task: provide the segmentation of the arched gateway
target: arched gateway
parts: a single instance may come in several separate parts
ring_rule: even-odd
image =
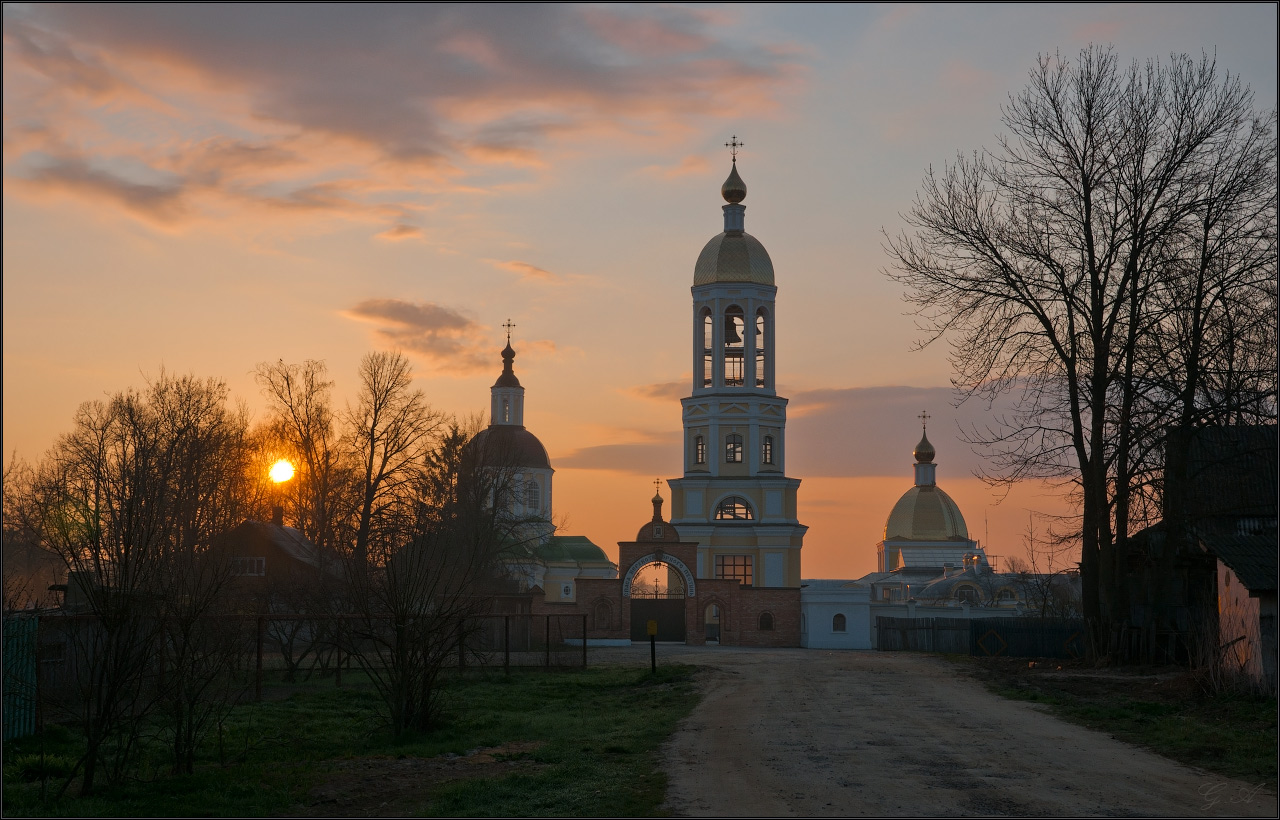
[[[799,642],[799,588],[758,588],[743,583],[741,579],[699,577],[695,570],[699,543],[683,540],[675,527],[663,519],[661,495],[654,495],[652,518],[640,528],[635,541],[619,542],[619,566],[627,568],[623,576],[615,579],[577,578],[578,592],[575,603],[534,606],[534,613],[578,613],[588,616],[588,644],[607,645],[647,639],[647,621],[658,620],[658,639],[700,645],[710,642],[726,645],[755,646],[796,646]]]

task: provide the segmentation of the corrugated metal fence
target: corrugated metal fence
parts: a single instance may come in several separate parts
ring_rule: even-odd
[[[877,616],[876,623],[879,650],[899,650],[964,654],[986,657],[1007,656],[1019,657],[1082,658],[1087,652],[1087,631],[1082,620],[1024,618],[898,618]]]
[[[36,730],[37,688],[37,639],[40,620],[34,616],[12,616],[3,619],[3,737],[5,741],[34,734]]]

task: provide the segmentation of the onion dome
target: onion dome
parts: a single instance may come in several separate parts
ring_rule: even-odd
[[[935,485],[914,486],[906,492],[894,506],[886,522],[884,540],[899,539],[913,541],[965,541],[969,539],[966,523],[956,503],[942,490]]]
[[[732,166],[731,173],[722,185],[721,193],[723,198],[728,202],[732,204],[737,204],[743,201],[747,193],[745,183],[737,172],[735,160]]]
[[[515,355],[509,339],[506,346],[501,353],[504,363],[504,368],[497,381],[495,382],[494,387],[520,387],[520,384],[513,371],[513,362]]]
[[[679,542],[679,535],[675,527],[663,520],[662,513],[663,500],[660,493],[655,493],[652,502],[654,511],[652,519],[640,528],[636,538],[636,542]]]
[[[479,456],[483,463],[501,467],[551,469],[548,455],[546,449],[537,437],[522,426],[507,424],[496,424],[481,431],[468,443],[467,448],[480,448]]]
[[[934,447],[928,439],[926,434],[922,434],[922,438],[913,451],[913,455],[918,463],[924,464],[932,462],[936,455]]]

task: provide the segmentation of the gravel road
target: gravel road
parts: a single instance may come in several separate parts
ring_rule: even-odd
[[[704,699],[665,749],[670,787],[665,807],[677,816],[1276,816],[1277,797],[1253,784],[1228,779],[1179,764],[1101,733],[1060,721],[1033,704],[1001,699],[942,659],[919,654],[812,650],[776,650],[662,645],[658,658],[698,664]],[[648,646],[593,651],[593,662],[648,662]]]

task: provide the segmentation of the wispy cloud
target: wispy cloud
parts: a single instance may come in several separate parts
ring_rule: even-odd
[[[704,173],[711,167],[705,156],[695,155],[685,156],[678,164],[672,166],[654,165],[647,166],[642,169],[642,173],[667,179],[671,179]]]
[[[876,387],[810,390],[795,394],[788,408],[789,422],[787,468],[790,474],[818,476],[883,476],[888,468],[895,475],[911,476],[912,452],[921,435],[919,415],[927,410],[929,438],[937,450],[940,483],[945,484],[946,478],[965,478],[985,465],[984,459],[960,440],[960,431],[990,425],[995,414],[979,401],[967,402],[959,408],[952,407],[953,391],[947,387],[880,386]]]
[[[665,403],[680,399],[688,395],[691,389],[688,379],[681,381],[636,385],[626,388],[624,392],[628,395],[641,399]]]
[[[379,7],[191,4],[113,5],[7,5],[4,16],[6,174],[27,181],[22,191],[110,199],[150,222],[170,225],[199,218],[288,218],[305,210],[335,217],[395,224],[379,211],[428,205],[431,197],[503,183],[482,173],[491,165],[541,170],[560,145],[596,134],[658,137],[687,131],[689,118],[730,116],[777,107],[776,96],[799,77],[801,60],[776,44],[726,40],[713,12],[662,6],[621,8],[566,5],[416,4]],[[109,160],[121,158],[174,179],[163,184],[117,172]],[[664,175],[694,173],[701,160],[688,156]],[[409,232],[395,226],[376,235],[383,239],[408,238]],[[78,157],[82,164],[37,162],[41,156]],[[519,274],[546,280],[544,269],[530,265]]]
[[[453,375],[470,375],[493,367],[492,355],[483,346],[483,327],[457,310],[431,303],[406,301],[394,299],[372,299],[359,303],[344,313],[350,317],[375,324],[375,336],[390,346],[416,353],[437,371]]]
[[[558,283],[562,278],[549,271],[526,262],[516,260],[504,261],[492,260],[486,260],[498,269],[517,274],[522,281],[533,281],[545,283]]]
[[[681,463],[681,435],[677,432],[641,433],[637,436],[644,440],[584,447],[554,458],[557,469],[563,468],[607,471],[632,475],[658,476],[669,475],[672,469]]]
[[[421,228],[401,223],[399,223],[384,231],[377,234],[377,238],[393,241],[421,238],[423,237],[423,232]]]

